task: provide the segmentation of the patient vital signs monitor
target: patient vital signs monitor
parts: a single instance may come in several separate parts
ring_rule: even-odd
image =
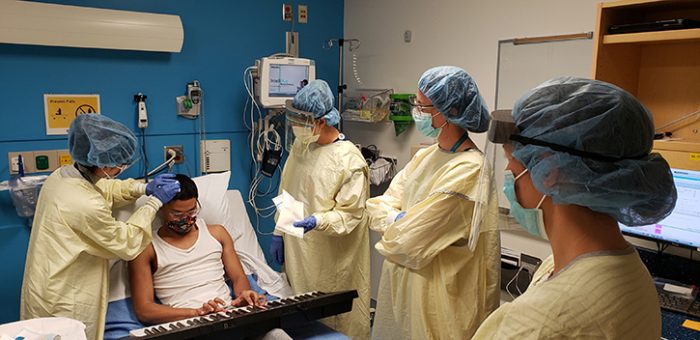
[[[256,62],[257,70],[255,78],[255,93],[258,100],[261,105],[266,108],[282,108],[287,99],[292,99],[300,89],[311,81],[315,79],[315,61],[301,58],[279,57],[268,57],[260,59]]]
[[[700,171],[696,171],[677,169],[672,169],[673,177],[678,195],[677,203],[672,213],[666,218],[652,225],[637,227],[630,227],[620,224],[620,228],[624,234],[669,243],[680,246],[692,248],[700,248]]]

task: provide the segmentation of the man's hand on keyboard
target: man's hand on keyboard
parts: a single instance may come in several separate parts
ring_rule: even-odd
[[[267,300],[264,295],[260,295],[255,292],[251,290],[244,290],[240,295],[236,297],[236,299],[231,302],[231,305],[237,307],[249,305],[259,308],[265,309],[267,304]]]
[[[223,311],[226,304],[223,300],[219,298],[216,298],[204,303],[200,308],[196,309],[197,315],[200,316],[212,313],[217,312]]]

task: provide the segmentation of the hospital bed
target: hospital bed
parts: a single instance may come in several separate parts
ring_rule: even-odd
[[[193,178],[198,188],[201,211],[199,215],[209,224],[222,224],[231,235],[239,258],[253,290],[267,295],[270,300],[292,296],[293,291],[285,279],[268,265],[247,214],[241,194],[236,190],[227,190],[231,172],[226,172]],[[112,262],[110,268],[110,281],[109,302],[105,332],[105,339],[117,339],[127,336],[129,331],[145,327],[138,320],[133,310],[128,283],[127,263],[121,260]],[[293,329],[284,329],[295,339],[348,339],[346,336],[327,327],[319,322],[316,322]],[[114,211],[116,219],[126,220],[142,202],[143,197],[133,205]],[[153,224],[154,230],[162,224],[158,216]]]

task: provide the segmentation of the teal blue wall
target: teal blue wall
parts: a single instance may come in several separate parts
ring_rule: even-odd
[[[242,81],[244,69],[261,57],[284,51],[284,32],[290,30],[290,24],[281,20],[281,1],[177,0],[96,0],[90,1],[46,1],[52,3],[180,15],[186,33],[182,53],[159,53],[0,44],[0,91],[3,95],[0,131],[0,181],[9,178],[7,152],[67,148],[66,136],[47,136],[45,130],[43,93],[81,94],[86,93],[100,93],[102,113],[136,130],[136,106],[133,100],[134,93],[143,92],[148,96],[149,127],[146,131],[147,154],[152,167],[163,161],[163,145],[184,145],[187,166],[176,166],[175,171],[196,175],[198,167],[198,126],[196,122],[176,116],[174,97],[184,94],[186,83],[195,79],[199,80],[204,91],[204,107],[208,139],[231,139],[231,189],[241,190],[246,198],[250,183],[250,160],[248,156],[247,133],[241,117],[246,96]],[[16,215],[7,191],[1,191],[0,197],[0,270],[2,274],[0,294],[0,323],[18,320],[19,295],[30,229],[29,221]],[[300,36],[300,55],[316,61],[318,77],[337,85],[338,49],[325,50],[321,47],[326,40],[343,36],[343,0],[285,1],[293,5],[304,4],[309,6],[309,23],[294,25]],[[134,177],[143,172],[142,163],[129,168],[123,177]],[[274,226],[268,218],[261,221],[261,230],[268,231]],[[269,236],[259,236],[263,249],[267,251]]]

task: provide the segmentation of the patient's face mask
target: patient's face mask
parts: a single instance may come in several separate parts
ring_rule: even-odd
[[[179,234],[183,235],[187,233],[195,226],[196,222],[196,218],[200,210],[200,206],[198,201],[196,207],[189,211],[183,212],[169,212],[167,215],[168,220],[167,225],[168,227]]]
[[[168,221],[167,226],[178,234],[182,235],[186,234],[195,226],[196,222],[196,216],[189,216],[173,221]]]

